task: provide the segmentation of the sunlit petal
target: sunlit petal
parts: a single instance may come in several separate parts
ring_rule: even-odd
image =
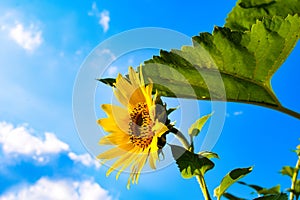
[[[98,124],[109,134],[101,138],[99,142],[100,145],[111,145],[115,147],[102,153],[97,157],[101,160],[105,161],[113,159],[116,159],[107,172],[107,176],[114,170],[118,171],[116,178],[118,178],[121,172],[130,167],[131,172],[128,181],[127,187],[129,188],[131,183],[137,183],[142,169],[148,160],[151,168],[155,169],[158,156],[159,147],[157,146],[159,137],[168,130],[167,126],[158,120],[157,114],[155,110],[155,99],[153,99],[152,94],[153,84],[150,83],[145,87],[142,72],[136,73],[130,66],[129,71],[129,80],[121,75],[118,75],[115,85],[116,87],[114,93],[117,99],[125,108],[113,105],[107,104],[102,105],[102,109],[107,113],[107,118],[98,119]]]

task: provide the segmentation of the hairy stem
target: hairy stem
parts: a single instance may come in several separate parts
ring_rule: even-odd
[[[175,135],[185,148],[188,149],[190,148],[190,145],[188,141],[185,136],[184,136],[182,132],[181,132],[177,129],[174,127],[172,127],[168,130],[171,132],[175,134]]]
[[[295,189],[296,184],[297,180],[298,173],[300,168],[300,156],[298,156],[298,159],[293,173],[292,180],[291,188],[290,197],[289,199],[292,200],[294,199],[294,192],[293,192]]]
[[[205,200],[211,200],[211,198],[206,185],[204,178],[202,175],[197,175],[196,177],[200,186],[202,192]]]

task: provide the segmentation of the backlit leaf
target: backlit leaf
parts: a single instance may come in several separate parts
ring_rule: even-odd
[[[265,18],[270,18],[274,16],[278,16],[282,18],[286,18],[289,14],[291,15],[300,14],[300,5],[299,1],[295,0],[258,0],[260,1],[254,0],[239,0],[233,10],[229,13],[225,26],[230,28],[234,30],[250,30],[251,26],[256,23],[257,20],[262,20]]]
[[[210,117],[211,117],[213,113],[206,115],[201,117],[200,119],[196,120],[196,122],[190,126],[189,130],[188,131],[189,135],[193,136],[197,136],[202,129],[205,124]]]
[[[200,175],[204,175],[206,172],[214,167],[214,163],[207,158],[200,155],[195,154],[179,146],[173,145],[171,145],[172,154],[174,158],[175,159],[180,171],[183,178],[192,178],[193,176]]]
[[[270,107],[275,109],[281,106],[272,89],[270,82],[273,75],[287,57],[295,45],[298,39],[300,31],[300,19],[297,15],[284,18],[276,17],[265,19],[258,21],[251,27],[251,31],[242,32],[240,31],[232,31],[228,28],[224,28],[216,27],[212,35],[208,33],[201,33],[200,36],[193,37],[193,47],[185,46],[180,50],[172,50],[171,52],[161,51],[160,56],[154,56],[153,59],[146,61],[142,71],[147,80],[149,78],[154,82],[154,86],[163,96],[189,98],[223,100],[238,102],[245,102]]]
[[[268,195],[253,199],[254,200],[288,200],[288,198],[287,194],[283,193],[275,195]]]
[[[253,168],[251,167],[247,167],[249,168],[238,168],[231,171],[223,178],[220,184],[217,188],[215,188],[214,192],[214,196],[220,198],[224,193],[232,184],[236,182],[240,179],[245,176],[252,171]]]

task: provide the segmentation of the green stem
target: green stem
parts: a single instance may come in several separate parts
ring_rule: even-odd
[[[211,198],[208,191],[204,178],[202,175],[197,175],[196,177],[200,186],[202,192],[205,200],[211,200]]]
[[[300,156],[298,156],[298,159],[295,167],[294,170],[292,178],[292,182],[291,187],[290,198],[288,199],[293,200],[294,198],[294,192],[292,192],[296,189],[295,188],[297,180],[298,173],[300,168]]]
[[[177,129],[174,127],[170,127],[169,130],[171,132],[175,134],[175,135],[185,148],[188,149],[190,148],[190,145],[188,141],[185,136],[184,136],[182,132],[181,132]]]

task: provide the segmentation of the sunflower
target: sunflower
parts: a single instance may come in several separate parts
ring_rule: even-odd
[[[157,92],[152,98],[152,92],[153,84],[149,83],[146,87],[143,77],[141,67],[138,73],[135,72],[132,67],[129,67],[129,79],[126,78],[119,74],[116,79],[114,94],[119,102],[122,104],[122,107],[109,104],[103,104],[102,108],[107,115],[107,118],[98,119],[98,124],[109,134],[100,139],[99,144],[102,145],[110,145],[114,146],[96,157],[104,162],[104,161],[115,159],[115,161],[106,173],[107,177],[114,169],[118,171],[116,178],[117,179],[122,171],[130,167],[131,172],[128,180],[127,187],[128,189],[130,187],[130,183],[137,183],[142,169],[148,160],[151,169],[156,169],[156,163],[161,146],[158,145],[160,139],[164,133],[168,131],[167,127],[161,120],[163,109],[157,109],[160,105],[156,104],[157,96]]]

